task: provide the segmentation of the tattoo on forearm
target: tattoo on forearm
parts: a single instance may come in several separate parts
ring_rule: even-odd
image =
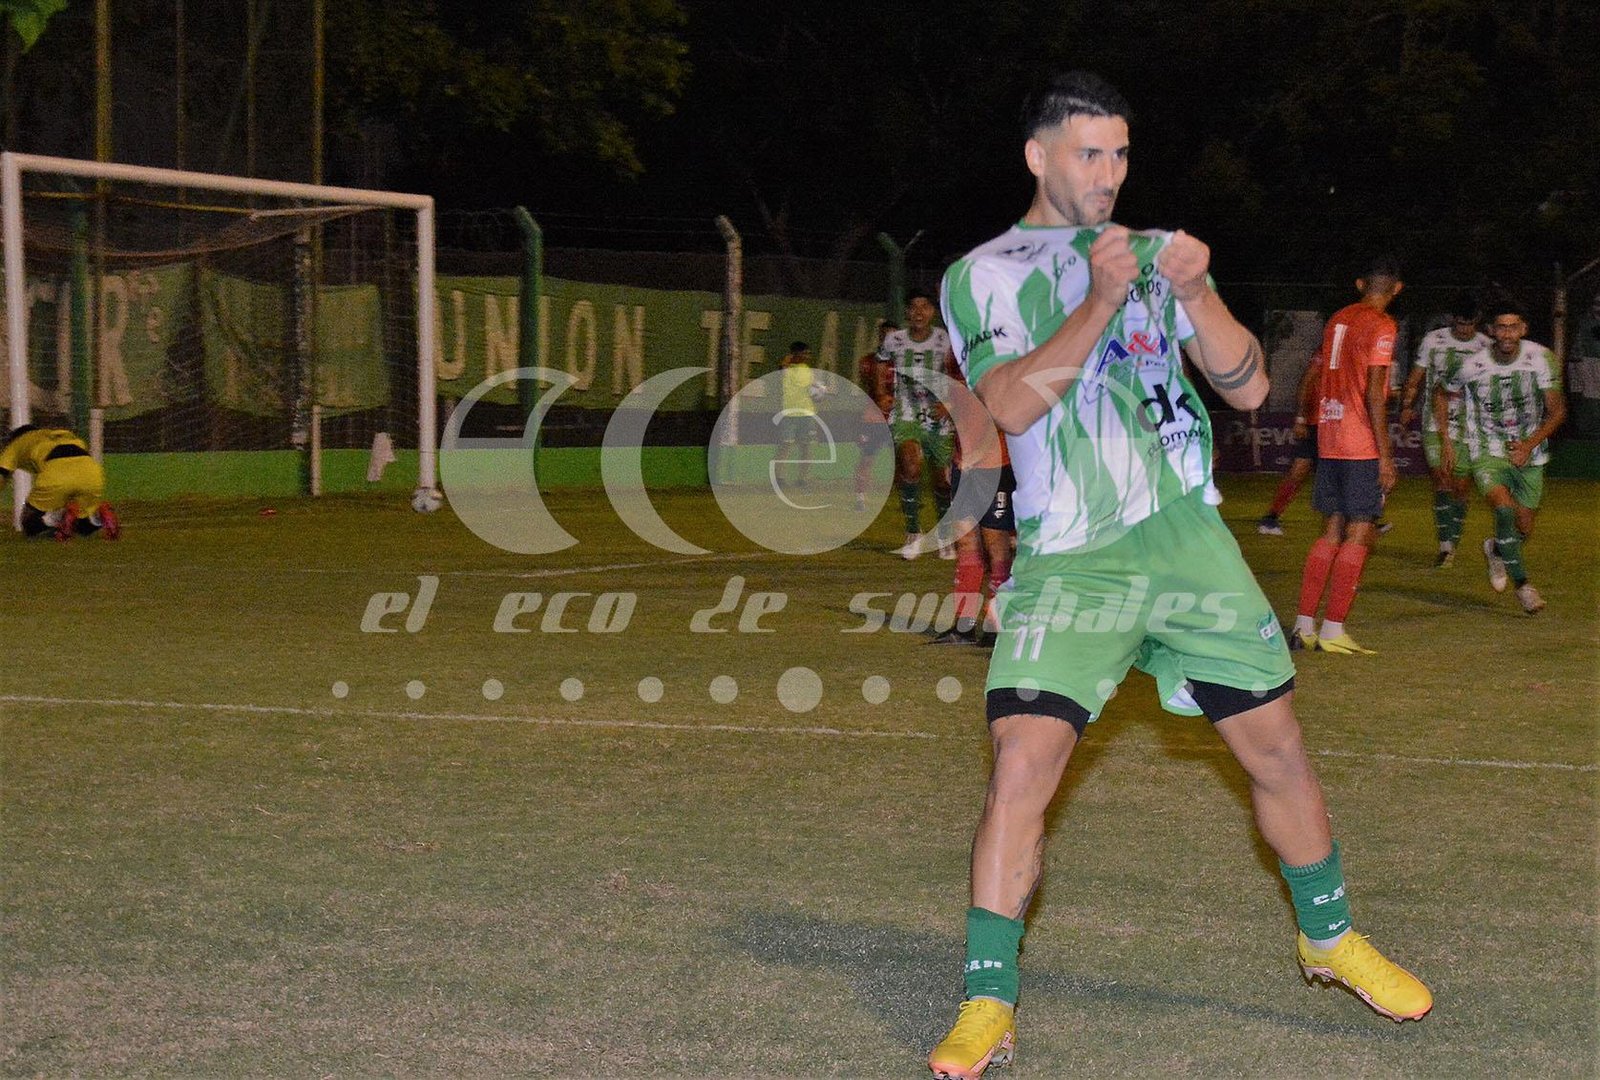
[[[1259,342],[1252,336],[1244,356],[1235,367],[1225,372],[1209,372],[1209,380],[1214,388],[1220,391],[1236,390],[1248,384],[1260,369],[1263,357]]]

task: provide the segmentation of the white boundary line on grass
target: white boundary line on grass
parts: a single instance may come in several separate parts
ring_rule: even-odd
[[[633,562],[550,568],[526,571],[502,570],[433,570],[389,567],[375,568],[369,566],[341,568],[276,567],[268,566],[256,568],[253,574],[324,575],[381,575],[388,574],[416,576],[422,574],[439,577],[472,577],[522,579],[544,579],[637,569],[666,568],[692,564],[775,558],[786,554],[767,550],[721,553]],[[226,564],[209,565],[190,563],[182,568],[190,571],[227,573],[236,572],[237,568]],[[138,567],[118,566],[117,573],[125,573]],[[172,568],[165,568],[160,572],[169,573]]]
[[[851,738],[938,740],[942,736],[927,732],[866,729],[852,730],[822,726],[772,725],[699,724],[625,720],[594,720],[465,713],[438,713],[215,703],[203,703],[125,699],[80,699],[22,695],[0,695],[0,703],[28,704],[63,707],[124,708],[150,710],[164,709],[323,717],[337,719],[355,717],[416,721],[464,721],[544,726],[636,729],[683,732],[709,732],[743,734],[806,735]]]
[[[130,699],[86,699],[10,694],[0,696],[0,703],[68,707],[193,710],[211,712],[324,717],[333,719],[354,717],[414,721],[459,721],[609,729],[636,729],[696,733],[701,732],[924,740],[939,740],[945,737],[931,732],[866,729],[852,730],[822,726],[702,724],[623,720],[594,720],[465,713],[440,713],[166,701]],[[1600,764],[1432,757],[1325,749],[1309,751],[1313,756],[1383,762],[1406,765],[1431,765],[1448,767],[1589,773],[1600,771]],[[1226,747],[1198,748],[1226,752]]]

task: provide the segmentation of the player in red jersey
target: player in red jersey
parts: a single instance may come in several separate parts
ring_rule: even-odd
[[[862,431],[858,437],[859,456],[854,478],[857,511],[866,510],[866,493],[871,472],[881,454],[892,448],[888,419],[893,405],[895,372],[893,363],[880,359],[878,352],[887,334],[901,328],[895,323],[884,319],[877,326],[877,347],[858,359],[858,383],[875,404],[864,411]]]
[[[952,488],[957,519],[953,525],[955,560],[953,591],[956,598],[954,624],[934,637],[933,645],[992,645],[995,639],[994,615],[989,606],[1001,586],[1009,579],[1016,545],[1016,528],[1011,499],[1017,488],[1007,445],[978,399],[957,389],[953,400],[956,437],[952,467]],[[993,493],[985,505],[963,497],[962,484],[972,484],[977,491]],[[945,372],[962,388],[960,368],[952,355]],[[987,578],[990,601],[985,602],[984,580]]]
[[[1394,262],[1378,258],[1356,283],[1362,299],[1336,312],[1325,327],[1321,348],[1313,362],[1317,369],[1316,413],[1319,461],[1313,493],[1313,507],[1325,516],[1325,529],[1306,557],[1296,624],[1290,640],[1291,648],[1312,648],[1335,654],[1371,653],[1355,643],[1342,625],[1355,599],[1364,563],[1376,538],[1385,495],[1394,486],[1396,474],[1387,424],[1387,399],[1396,325],[1386,310],[1404,286]],[[1319,633],[1314,622],[1326,591],[1327,607]]]

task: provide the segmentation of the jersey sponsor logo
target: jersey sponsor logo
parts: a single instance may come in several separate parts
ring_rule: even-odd
[[[1012,258],[1021,261],[1031,261],[1043,253],[1046,249],[1046,245],[1042,242],[1030,242],[1003,249],[998,253],[1000,257]]]
[[[1345,411],[1343,403],[1333,399],[1323,398],[1319,414],[1319,421],[1323,422],[1332,421],[1342,421]]]
[[[1141,303],[1147,298],[1158,300],[1164,295],[1169,286],[1165,279],[1150,277],[1151,267],[1147,266],[1142,269],[1143,276],[1130,284],[1128,292],[1128,303]]]
[[[1174,402],[1165,384],[1159,384],[1153,388],[1152,396],[1141,401],[1139,416],[1147,430],[1156,431],[1175,422],[1179,411],[1185,412],[1196,422],[1202,417],[1195,407],[1191,395],[1185,390]]]
[[[1002,326],[988,329],[966,340],[965,349],[969,353],[977,347],[993,340],[1008,339],[1007,330]]]
[[[1127,348],[1130,353],[1138,355],[1158,355],[1165,354],[1168,350],[1169,344],[1164,334],[1157,333],[1153,339],[1149,331],[1136,331],[1129,336]]]

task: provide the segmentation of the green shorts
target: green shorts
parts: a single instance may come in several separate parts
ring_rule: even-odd
[[[1471,470],[1479,492],[1485,495],[1496,486],[1505,486],[1515,501],[1522,506],[1531,510],[1538,509],[1542,500],[1544,472],[1544,465],[1530,465],[1518,468],[1505,458],[1486,456],[1472,461]]]
[[[921,446],[925,460],[938,468],[948,468],[953,460],[954,435],[946,426],[929,426],[913,421],[894,421],[891,425],[891,430],[896,447],[905,442],[915,442]]]
[[[1062,554],[1018,555],[1010,582],[997,595],[1001,627],[988,670],[987,690],[1013,690],[1025,701],[1043,691],[1068,697],[1095,719],[1133,665],[1156,678],[1163,707],[1181,715],[1200,715],[1186,684],[1191,679],[1265,695],[1293,678],[1294,669],[1280,624],[1219,514],[1197,489],[1104,547]]]
[[[1422,434],[1422,446],[1429,469],[1438,470],[1441,464],[1441,440],[1437,432],[1432,430],[1424,430]],[[1452,440],[1455,454],[1454,476],[1467,476],[1470,470],[1470,457],[1464,443],[1458,440]]]

